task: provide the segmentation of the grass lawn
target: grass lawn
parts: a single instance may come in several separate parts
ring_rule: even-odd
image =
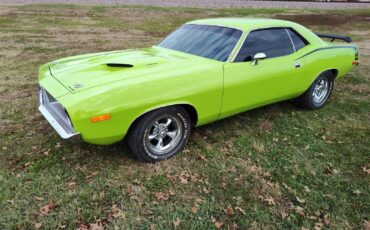
[[[370,10],[345,10],[337,11],[228,9],[224,10],[109,6],[41,5],[1,5],[0,10],[0,229],[77,229],[122,229],[248,229],[273,229],[277,228],[310,229],[370,229],[370,58]],[[271,17],[297,21],[316,31],[350,35],[360,47],[362,64],[346,76],[336,82],[332,97],[323,109],[315,111],[298,110],[291,102],[279,103],[251,111],[195,129],[186,149],[173,159],[156,164],[146,164],[137,161],[123,143],[110,146],[94,146],[78,140],[65,141],[61,139],[37,110],[37,70],[39,65],[62,57],[85,53],[150,46],[184,22],[199,18],[232,16]]]

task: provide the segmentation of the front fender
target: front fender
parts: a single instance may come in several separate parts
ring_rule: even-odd
[[[125,136],[133,122],[142,115],[148,112],[159,108],[173,105],[184,104],[190,105],[196,109],[198,114],[198,124],[204,124],[215,120],[219,117],[222,99],[223,74],[221,65],[217,62],[218,66],[199,67],[196,72],[194,68],[187,73],[181,75],[173,76],[173,73],[163,73],[159,76],[153,76],[142,78],[133,78],[114,84],[110,84],[63,96],[58,99],[68,111],[75,130],[81,133],[82,138],[87,142],[95,144],[111,144],[119,141]],[[110,114],[111,118],[107,120],[93,123],[90,118],[104,114]]]

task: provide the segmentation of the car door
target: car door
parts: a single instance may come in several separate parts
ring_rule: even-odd
[[[296,53],[297,49],[303,47],[308,44],[304,39],[297,35],[292,29],[280,28],[269,28],[267,29],[260,29],[249,32],[239,51],[236,55],[233,61],[224,64],[224,86],[223,103],[221,111],[221,117],[227,116],[267,104],[289,98],[297,94],[298,87],[303,78],[303,72],[302,63],[296,62],[297,57]],[[267,57],[254,64],[252,58],[258,53],[264,53]],[[297,43],[295,48],[294,42]]]

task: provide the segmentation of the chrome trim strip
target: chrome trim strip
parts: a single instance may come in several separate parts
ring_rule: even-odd
[[[235,62],[235,60],[239,53],[242,47],[245,42],[245,41],[250,33],[256,31],[260,30],[273,29],[285,29],[286,31],[286,28],[290,28],[292,27],[278,26],[268,26],[266,27],[255,28],[250,30],[249,30],[244,38],[242,43],[241,46],[239,46],[238,50],[232,58],[231,62]],[[295,50],[293,53],[296,52]],[[290,38],[289,34],[288,35]],[[293,46],[294,48],[294,45]]]
[[[79,134],[79,132],[71,133],[67,133],[63,128],[53,117],[43,105],[40,105],[38,109],[50,124],[57,132],[63,139],[67,139],[71,137]]]
[[[289,37],[293,47],[295,53],[297,51],[294,43],[291,37],[287,28],[285,28],[285,30],[287,33],[287,34]]]
[[[50,100],[47,92],[41,87],[40,86],[39,93],[39,102],[40,104],[38,108],[39,110],[46,119],[50,124],[57,132],[63,139],[66,139],[76,135],[81,134],[78,132],[74,132],[72,124],[67,114],[65,114],[63,119],[63,115],[58,113],[58,109],[57,111],[53,106],[53,105],[57,105],[60,109],[64,110],[63,106],[62,106],[56,101],[51,102],[48,100]],[[63,128],[63,124],[59,123],[61,121],[66,122],[66,123]],[[54,115],[52,113],[53,111]],[[48,110],[53,110],[51,111]],[[59,118],[59,122],[58,121]]]

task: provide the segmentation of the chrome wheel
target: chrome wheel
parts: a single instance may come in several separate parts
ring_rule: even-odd
[[[326,77],[319,79],[314,86],[314,89],[312,95],[313,102],[316,104],[319,104],[324,103],[328,95],[329,89],[329,82]]]
[[[146,137],[146,142],[147,146],[153,153],[158,155],[165,154],[169,152],[177,146],[181,139],[183,132],[183,126],[181,121],[176,117],[171,115],[167,115],[167,116],[159,119],[152,124]]]

